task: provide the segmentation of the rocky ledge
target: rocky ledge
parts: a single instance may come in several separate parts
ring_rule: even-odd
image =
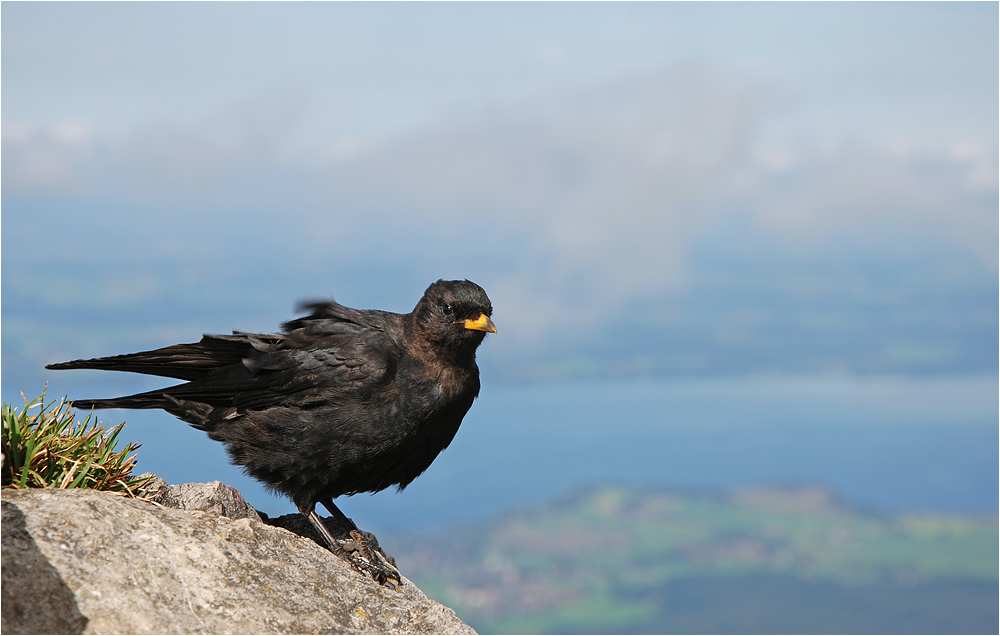
[[[214,634],[303,633],[475,634],[448,608],[428,598],[405,577],[399,586],[381,586],[311,540],[263,522],[239,494],[220,483],[168,486],[160,481],[154,485],[154,503],[105,492],[48,489],[26,490],[2,489],[2,630],[4,634],[84,633],[119,634],[173,633]]]

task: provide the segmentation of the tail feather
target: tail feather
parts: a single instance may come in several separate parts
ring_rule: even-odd
[[[251,392],[264,382],[254,378],[242,362],[257,349],[266,349],[281,340],[282,336],[235,333],[231,336],[206,335],[197,343],[175,345],[152,351],[52,364],[45,367],[54,370],[77,369],[95,369],[132,372],[186,380],[183,384],[128,396],[105,399],[81,399],[70,402],[77,409],[163,409],[201,429],[212,431],[221,419],[234,413],[234,393]]]
[[[241,362],[252,346],[249,335],[238,334],[231,336],[206,335],[197,343],[175,345],[152,351],[46,365],[47,369],[57,370],[78,369],[93,369],[123,371],[173,378],[190,381],[201,379],[214,369]],[[107,406],[94,408],[160,408],[156,406]],[[91,400],[86,402],[109,402],[109,400]],[[132,398],[118,398],[110,401],[127,400]]]
[[[70,400],[74,408],[83,410],[96,409],[145,409],[164,408],[171,403],[165,395],[162,390],[115,398],[105,399],[92,399]]]
[[[177,398],[161,390],[117,398],[76,400],[70,401],[73,407],[81,410],[118,408],[125,409],[162,409],[172,414],[196,428],[211,433],[215,431],[221,421],[234,416],[237,410],[233,407],[218,407],[194,401]]]

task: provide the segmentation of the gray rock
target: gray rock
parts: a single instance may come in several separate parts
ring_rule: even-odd
[[[206,483],[190,483],[178,485],[170,485],[153,473],[145,473],[139,477],[150,479],[136,491],[136,495],[167,507],[185,510],[201,510],[236,520],[246,518],[256,521],[262,521],[256,510],[245,501],[239,491],[218,481]]]
[[[310,540],[246,517],[233,519],[219,513],[239,514],[238,507],[198,495],[186,499],[193,509],[206,504],[210,510],[176,509],[113,494],[82,490],[2,490],[2,633],[92,633],[115,634],[172,633],[384,633],[389,634],[476,633],[448,608],[428,598],[405,577],[398,587],[380,586]],[[183,502],[188,493],[211,491],[227,498],[213,483],[201,488],[168,487],[167,494]]]

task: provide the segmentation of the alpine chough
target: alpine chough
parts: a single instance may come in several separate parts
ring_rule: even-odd
[[[270,488],[288,495],[336,554],[344,554],[343,542],[338,544],[314,511],[319,502],[350,529],[356,544],[366,545],[356,527],[332,502],[337,496],[407,487],[448,446],[481,388],[475,355],[487,332],[496,334],[490,300],[483,289],[470,281],[438,281],[430,285],[412,312],[406,315],[374,310],[355,310],[331,301],[303,305],[309,315],[284,323],[279,334],[206,335],[197,343],[175,345],[151,351],[48,365],[47,369],[102,369],[140,373],[185,380],[176,386],[119,398],[72,400],[76,408],[164,409],[225,445],[232,462]],[[385,581],[385,566],[374,562],[369,570],[375,578]]]

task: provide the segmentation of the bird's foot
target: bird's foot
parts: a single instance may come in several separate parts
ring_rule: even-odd
[[[337,556],[345,561],[360,573],[369,575],[377,582],[385,586],[390,580],[396,585],[401,584],[401,576],[395,565],[395,560],[381,549],[374,535],[360,531],[352,521],[344,516],[330,501],[326,506],[339,517],[334,520],[333,533],[314,510],[301,509],[301,516],[308,520],[318,535],[318,539],[314,537],[320,545],[324,545]]]
[[[373,548],[372,543],[363,533],[357,530],[350,530],[350,539],[335,539],[338,549],[335,554],[349,563],[359,572],[370,575],[379,584],[386,585],[391,580],[396,585],[401,584],[401,575],[394,565],[392,557],[385,555],[377,545]]]

